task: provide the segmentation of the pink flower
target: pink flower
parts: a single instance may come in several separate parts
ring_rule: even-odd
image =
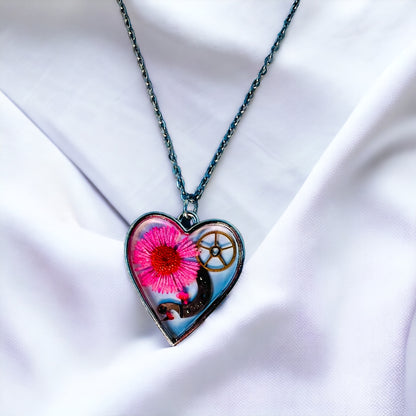
[[[136,269],[143,286],[151,286],[152,290],[161,293],[174,293],[182,290],[196,279],[199,266],[196,257],[199,253],[196,245],[187,235],[182,233],[173,226],[166,226],[164,227],[154,227],[145,233],[141,239],[136,242],[134,252],[133,263],[138,265]]]

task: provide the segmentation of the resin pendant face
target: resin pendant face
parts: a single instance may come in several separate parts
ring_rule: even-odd
[[[244,260],[244,250],[243,241],[238,231],[228,223],[218,220],[203,221],[186,229],[178,220],[164,214],[155,212],[147,214],[137,219],[132,225],[127,235],[125,247],[125,255],[130,274],[148,311],[171,345],[176,345],[196,329],[221,302],[232,288],[240,275]]]

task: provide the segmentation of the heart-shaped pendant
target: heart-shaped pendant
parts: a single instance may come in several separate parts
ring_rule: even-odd
[[[176,345],[196,329],[222,301],[235,284],[241,272],[244,260],[244,247],[242,238],[237,230],[228,223],[218,220],[205,221],[186,227],[179,221],[163,213],[153,212],[142,216],[133,223],[127,235],[125,247],[125,256],[129,272],[140,294],[145,307],[171,345]]]

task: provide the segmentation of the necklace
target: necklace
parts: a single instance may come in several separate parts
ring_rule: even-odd
[[[135,32],[123,0],[116,0],[118,4],[141,73],[166,147],[183,204],[182,213],[176,218],[160,212],[146,213],[135,220],[128,231],[125,246],[125,256],[129,272],[138,290],[145,307],[170,344],[175,345],[193,332],[222,301],[234,286],[241,273],[244,261],[244,245],[242,237],[236,228],[227,222],[220,220],[212,220],[200,222],[197,214],[198,203],[221,157],[257,90],[284,38],[301,0],[294,1],[279,33],[257,76],[253,81],[239,109],[220,143],[199,184],[194,193],[187,192],[175,151],[141,52],[137,43]]]

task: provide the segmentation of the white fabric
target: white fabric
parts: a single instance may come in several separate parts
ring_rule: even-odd
[[[162,141],[115,2],[78,0],[23,2],[0,2],[1,276],[1,414],[43,416],[193,415],[288,416],[328,415],[391,416],[416,414],[416,332],[415,323],[416,298],[416,2],[412,0],[302,1],[279,53],[200,202],[200,219],[222,218],[238,226],[246,241],[247,259],[245,270],[229,297],[190,338],[171,349],[142,306],[124,266],[123,239],[129,223],[149,209],[176,215],[182,208]],[[195,188],[288,11],[291,1],[226,0],[210,1],[135,0],[127,5],[190,190]]]

